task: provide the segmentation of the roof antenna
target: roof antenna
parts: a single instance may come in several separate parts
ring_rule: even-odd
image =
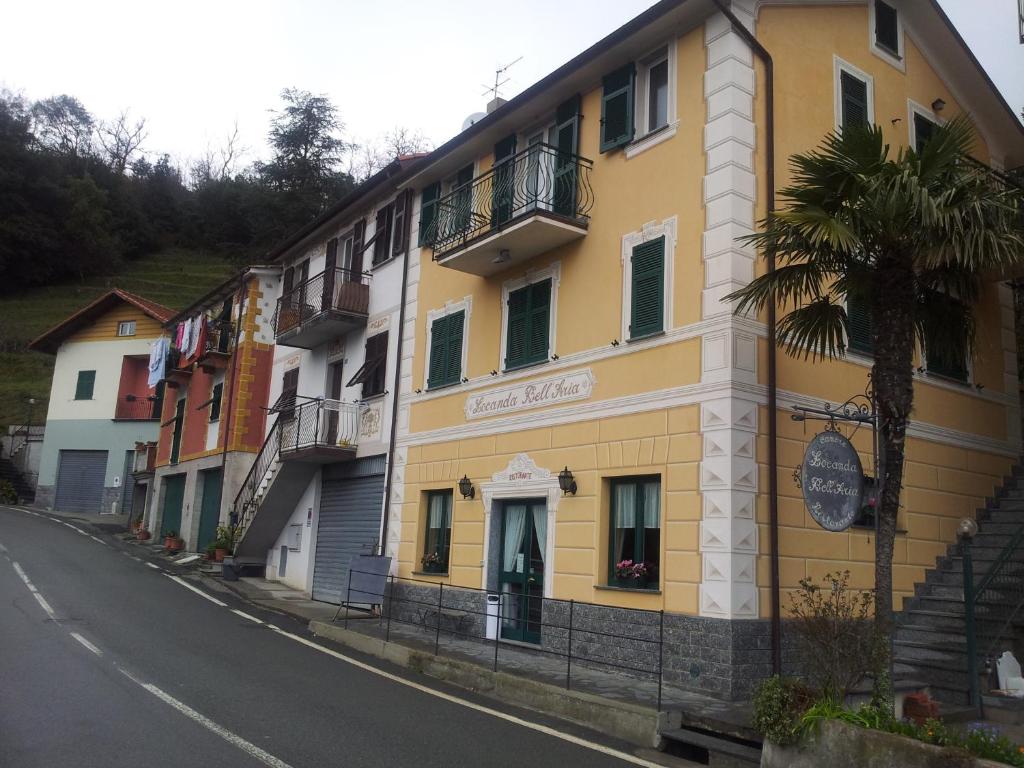
[[[510,78],[506,77],[502,79],[503,75],[515,64],[522,60],[524,56],[520,56],[512,62],[500,67],[495,70],[495,78],[493,86],[484,86],[485,90],[482,95],[491,94],[491,101],[500,98],[499,89],[510,81]]]

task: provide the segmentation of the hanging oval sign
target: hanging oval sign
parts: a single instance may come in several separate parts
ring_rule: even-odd
[[[827,530],[836,532],[845,530],[851,526],[860,512],[863,504],[864,477],[859,455],[854,447],[846,437],[836,432],[827,431],[815,435],[805,452],[800,472],[801,487],[808,510],[817,523]]]

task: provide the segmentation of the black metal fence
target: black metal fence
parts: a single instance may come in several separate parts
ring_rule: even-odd
[[[664,672],[666,627],[664,611],[630,609],[630,620],[627,624],[610,616],[621,609],[588,602],[452,586],[425,580],[387,576],[382,594],[359,588],[358,597],[380,606],[379,623],[386,641],[390,640],[393,625],[415,626],[426,633],[428,642],[432,639],[434,655],[440,655],[442,636],[473,642],[493,652],[492,663],[495,672],[501,668],[501,649],[531,652],[565,661],[565,689],[572,689],[574,666],[615,672],[651,681],[657,688],[657,707],[661,710]],[[367,571],[351,570],[345,605],[351,605],[351,574],[370,575]],[[516,642],[526,633],[535,635],[539,642]]]
[[[329,399],[318,399],[297,405],[283,414],[276,427],[282,432],[279,441],[281,454],[311,448],[325,446],[356,449],[358,439],[358,423],[360,410],[358,404]]]
[[[344,268],[335,268],[320,273],[296,286],[282,295],[278,301],[274,319],[274,327],[277,335],[296,329],[313,318],[330,311],[351,315],[367,315],[368,309],[370,275]]]

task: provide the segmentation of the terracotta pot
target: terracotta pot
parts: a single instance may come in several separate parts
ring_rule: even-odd
[[[227,554],[228,550],[224,548],[217,548],[214,554],[214,558],[216,562],[222,562]]]
[[[184,543],[182,539],[175,537],[165,537],[164,546],[166,550],[173,552],[181,550]]]
[[[136,531],[136,536],[138,541],[145,541],[150,539],[151,535],[150,531],[143,529]]]

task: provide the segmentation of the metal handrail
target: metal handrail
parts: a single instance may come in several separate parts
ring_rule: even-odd
[[[282,453],[316,447],[329,447],[356,448],[358,440],[358,424],[360,408],[357,404],[331,399],[318,399],[295,406],[282,414],[279,420],[281,433],[280,448]]]
[[[275,420],[249,471],[242,483],[233,503],[233,513],[236,519],[235,524],[237,528],[236,542],[240,538],[255,512],[255,497],[259,487],[271,466],[278,459],[280,444],[280,433],[279,426],[281,418],[279,415]]]
[[[489,171],[458,187],[431,204],[434,208],[433,220],[424,233],[424,240],[433,247],[433,259],[440,259],[474,239],[499,228],[524,215],[543,213],[586,225],[594,200],[590,179],[592,161],[577,155],[560,151],[557,147],[542,143],[535,143],[506,159],[497,162]]]
[[[325,312],[332,311],[358,315],[367,315],[369,303],[369,274],[341,267],[324,271],[295,286],[278,299],[273,324],[277,335],[294,329]]]

